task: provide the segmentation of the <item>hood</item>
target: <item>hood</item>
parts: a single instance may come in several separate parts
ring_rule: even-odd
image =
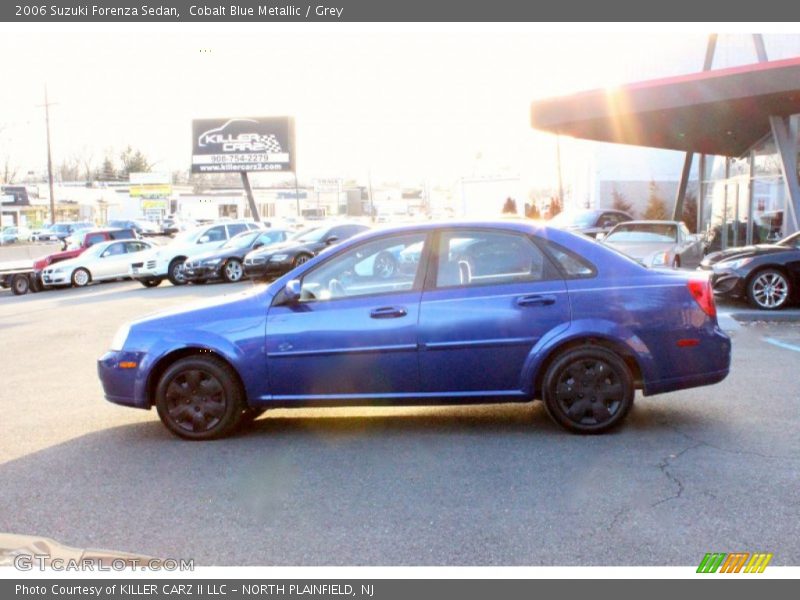
[[[275,292],[271,286],[254,285],[249,289],[241,292],[199,300],[183,305],[178,306],[148,315],[131,322],[132,327],[143,326],[148,329],[166,327],[162,322],[168,320],[173,327],[178,322],[184,323],[188,326],[196,327],[198,323],[203,323],[206,316],[204,312],[210,312],[221,307],[226,307],[229,314],[239,314],[244,313],[255,304],[262,307],[264,303],[264,293],[274,297]]]
[[[252,251],[250,252],[254,255],[271,254],[284,250],[300,248],[314,245],[314,243],[307,242],[303,243],[295,241],[286,241],[270,244]]]
[[[207,251],[189,258],[187,262],[191,262],[195,263],[214,258],[225,258],[237,254],[237,251],[242,250],[247,251],[247,249],[227,248],[224,249],[218,248],[219,249]]]
[[[736,259],[784,252],[794,250],[790,247],[770,244],[761,244],[757,245],[729,248],[723,251],[714,252],[707,255],[703,261],[703,265],[710,265],[725,260]]]
[[[638,260],[643,261],[652,255],[658,253],[673,252],[675,244],[671,242],[628,243],[604,242],[606,245],[611,246],[620,251]]]

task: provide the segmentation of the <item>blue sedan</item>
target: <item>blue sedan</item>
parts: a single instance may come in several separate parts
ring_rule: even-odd
[[[718,325],[709,279],[677,271],[652,270],[589,238],[521,221],[427,224],[363,233],[319,255],[269,285],[136,321],[120,328],[109,351],[98,362],[99,375],[108,401],[145,410],[155,406],[166,428],[186,439],[205,440],[224,436],[271,407],[449,404],[543,401],[552,419],[568,430],[581,433],[602,433],[620,424],[631,409],[636,389],[649,395],[720,382],[729,373],[731,342]],[[420,257],[390,274],[374,269],[377,256],[403,253]]]

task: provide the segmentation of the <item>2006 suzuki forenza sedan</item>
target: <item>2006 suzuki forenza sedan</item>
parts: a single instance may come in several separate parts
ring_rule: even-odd
[[[239,424],[272,407],[368,405],[452,404],[543,400],[551,417],[568,431],[597,434],[618,425],[630,411],[636,388],[649,395],[720,382],[729,372],[731,343],[719,327],[709,280],[678,271],[654,271],[588,238],[518,220],[495,223],[427,224],[365,233],[328,250],[269,285],[136,321],[122,327],[97,366],[108,401],[145,409],[155,405],[164,424],[178,436],[199,441],[229,435]]]

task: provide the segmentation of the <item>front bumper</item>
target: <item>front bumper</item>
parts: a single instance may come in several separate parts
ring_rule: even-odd
[[[106,400],[121,405],[145,409],[149,409],[150,405],[146,393],[146,382],[141,366],[145,356],[143,352],[117,351],[109,351],[99,358],[97,364],[98,375],[101,382]],[[137,366],[129,369],[121,366],[126,363],[132,363]]]
[[[215,279],[221,277],[221,272],[222,262],[215,264],[217,265],[195,264],[186,262],[184,266],[183,274],[186,279],[190,281],[200,281],[208,279]]]
[[[711,282],[714,294],[719,296],[742,297],[746,297],[746,278],[743,274],[731,269],[722,269],[716,268],[710,269],[700,267],[705,272],[711,271]]]
[[[44,270],[41,275],[42,284],[46,287],[64,285],[69,285],[71,282],[69,273],[63,272],[59,272]]]
[[[145,261],[132,263],[129,272],[131,277],[138,280],[146,280],[166,277],[166,267],[162,268],[155,259]]]

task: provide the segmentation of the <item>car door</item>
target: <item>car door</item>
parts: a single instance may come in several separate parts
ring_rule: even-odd
[[[556,268],[528,235],[505,230],[476,228],[443,231],[433,243],[435,251],[420,305],[419,336],[420,377],[423,393],[447,396],[463,396],[467,394],[519,395],[525,384],[521,377],[526,360],[535,344],[547,333],[570,322],[570,308],[566,285]]]
[[[281,293],[268,311],[266,347],[270,386],[273,399],[288,401],[334,401],[341,398],[390,399],[416,394],[420,388],[417,355],[417,324],[423,274],[421,265],[387,279],[376,274],[374,268],[375,258],[383,252],[405,248],[426,241],[426,233],[405,233],[386,236],[357,245],[321,263],[301,277],[301,300],[290,303],[281,302]]]
[[[99,257],[90,268],[94,280],[126,276],[130,265],[130,258],[127,253],[126,241],[119,241],[110,244],[101,252]]]

